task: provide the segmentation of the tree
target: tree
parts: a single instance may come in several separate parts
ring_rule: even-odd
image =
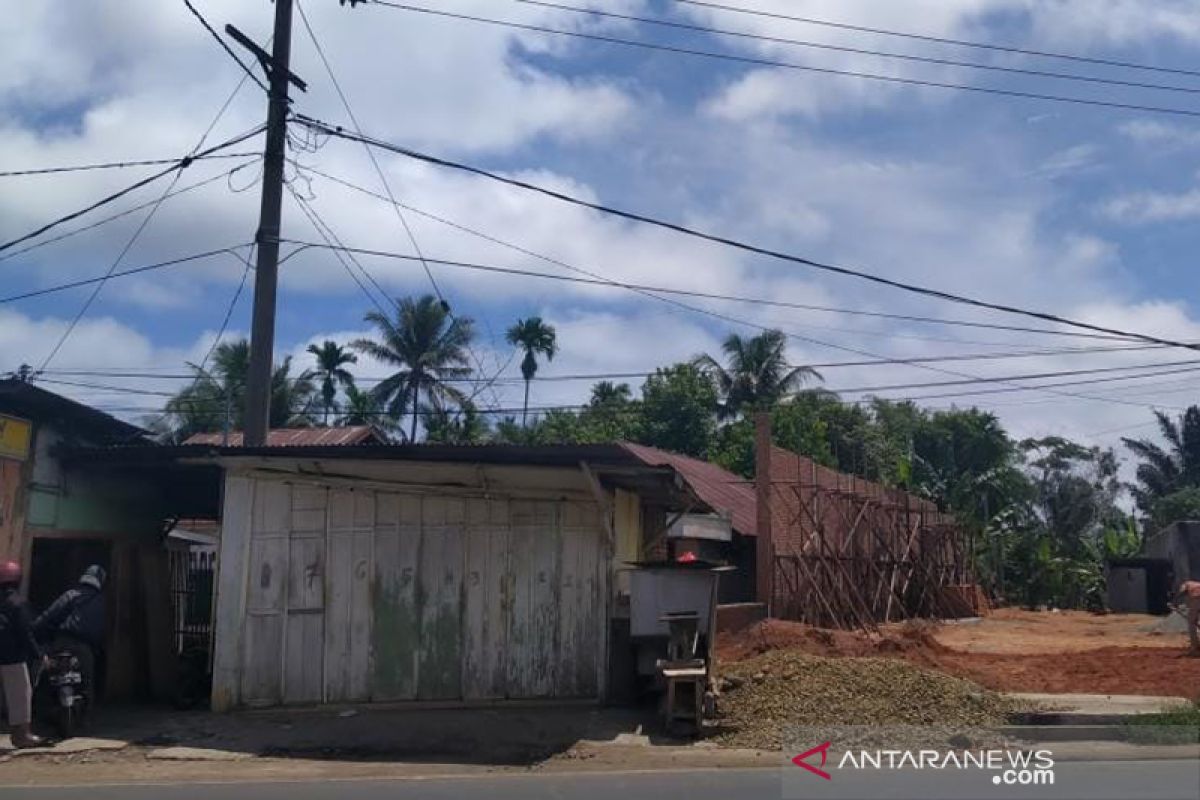
[[[644,444],[700,458],[707,457],[716,432],[714,412],[718,398],[713,383],[695,364],[681,363],[670,367],[658,369],[654,375],[650,376],[642,387],[641,418],[637,440]]]
[[[322,345],[310,344],[306,351],[314,356],[317,365],[313,377],[319,381],[323,405],[323,424],[328,425],[330,413],[336,408],[335,398],[339,387],[348,388],[354,385],[354,377],[344,366],[357,363],[357,356],[333,341],[327,339]]]
[[[442,407],[426,407],[426,441],[454,445],[475,445],[485,443],[490,432],[486,419],[480,414],[472,401],[466,399],[459,410],[452,411]]]
[[[394,432],[398,424],[387,413],[378,395],[372,391],[359,389],[356,385],[352,384],[345,389],[346,396],[341,415],[336,418],[337,425],[345,427],[370,425],[389,433]]]
[[[1176,422],[1164,413],[1156,411],[1155,416],[1162,436],[1166,441],[1166,447],[1148,439],[1123,439],[1124,443],[1141,462],[1136,469],[1137,484],[1132,491],[1137,507],[1148,520],[1155,515],[1155,506],[1162,499],[1180,490],[1200,485],[1200,406],[1190,406]]]
[[[375,310],[365,315],[365,320],[374,326],[378,339],[358,339],[349,345],[358,352],[399,369],[375,387],[374,392],[388,414],[398,421],[405,413],[411,413],[409,441],[415,443],[421,403],[441,409],[450,404],[461,405],[467,397],[450,382],[471,376],[468,351],[473,335],[473,322],[466,318],[451,319],[448,309],[431,294],[418,299],[404,298],[399,302],[395,320]]]
[[[522,417],[522,425],[526,425],[529,403],[530,386],[538,368],[537,355],[544,355],[548,361],[552,361],[557,352],[556,332],[554,327],[544,322],[539,315],[527,319],[519,320],[506,331],[506,339],[509,344],[522,350],[524,354],[520,367],[525,382],[524,401]]]
[[[808,367],[790,367],[785,355],[786,337],[782,331],[770,330],[749,339],[733,333],[722,343],[722,350],[728,360],[728,366],[724,366],[711,355],[701,355],[692,362],[710,377],[721,399],[719,414],[723,419],[735,418],[748,411],[765,410],[792,396],[809,380],[821,380],[821,374]]]
[[[246,339],[220,343],[212,352],[210,368],[206,369],[194,364],[188,365],[193,374],[192,382],[167,402],[165,409],[175,440],[181,441],[196,433],[223,431],[227,424],[232,431],[243,428],[246,388],[249,369],[249,344]],[[293,378],[291,374],[291,357],[274,367],[272,375],[269,424],[274,428],[307,426],[313,424],[312,409],[315,393],[312,374],[306,371]]]
[[[1200,487],[1193,486],[1180,489],[1155,500],[1150,510],[1150,515],[1146,527],[1148,533],[1159,531],[1171,524],[1178,521],[1200,520]]]
[[[579,415],[579,441],[586,443],[600,443],[636,439],[638,434],[641,404],[632,399],[632,390],[627,383],[616,384],[603,380],[593,386],[589,402]]]

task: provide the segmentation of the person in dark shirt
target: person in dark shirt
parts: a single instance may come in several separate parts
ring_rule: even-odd
[[[44,657],[35,637],[28,604],[19,592],[22,574],[20,565],[14,561],[0,563],[0,676],[2,680],[13,746],[17,748],[37,747],[45,742],[32,733],[32,692],[28,664],[44,662]]]
[[[87,568],[76,584],[61,595],[33,622],[33,629],[38,639],[51,642],[53,651],[68,651],[79,660],[85,695],[94,701],[95,670],[97,659],[102,653],[105,641],[106,623],[106,606],[103,591],[106,573],[100,565],[92,565]]]

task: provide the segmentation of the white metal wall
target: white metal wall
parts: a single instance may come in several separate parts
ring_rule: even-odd
[[[404,494],[231,476],[227,487],[226,514],[236,518],[246,503],[248,536],[240,537],[246,565],[240,589],[244,598],[240,615],[228,595],[236,581],[223,574],[219,599],[214,701],[217,706],[323,702],[596,697],[601,690],[606,648],[606,586],[605,533],[596,503],[579,500],[487,499],[469,496]],[[227,519],[222,544],[222,573],[239,545],[236,520]]]

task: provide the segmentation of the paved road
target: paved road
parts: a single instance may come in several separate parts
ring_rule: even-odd
[[[833,783],[782,782],[780,771],[774,769],[685,771],[478,775],[450,778],[251,783],[192,783],[180,785],[134,784],[81,787],[0,787],[0,798],[26,798],[30,800],[325,800],[448,800],[452,798],[494,798],[498,800],[636,800],[643,797],[653,800],[752,800],[756,798],[854,798],[876,800],[911,797],[984,798],[999,800],[1012,798],[1101,800],[1134,797],[1167,800],[1196,800],[1200,795],[1200,761],[1156,761],[1152,762],[1086,762],[1058,764],[1056,786],[1009,790],[991,785],[987,775],[968,773],[939,776],[935,791],[918,795],[894,773],[866,773]]]

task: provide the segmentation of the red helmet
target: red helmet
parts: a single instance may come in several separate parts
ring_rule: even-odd
[[[0,585],[11,585],[20,584],[22,577],[22,570],[20,564],[14,561],[5,561],[0,563]]]

